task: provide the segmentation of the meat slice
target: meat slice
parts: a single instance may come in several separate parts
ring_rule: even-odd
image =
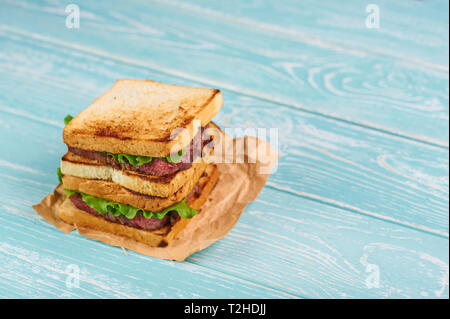
[[[136,171],[144,174],[156,176],[161,176],[170,175],[175,173],[181,170],[185,170],[191,167],[193,163],[186,163],[182,162],[176,163],[170,163],[160,158],[154,158],[151,162],[138,166],[134,166],[128,163],[125,163],[121,165],[123,169],[128,170]]]
[[[125,216],[122,215],[118,216],[114,216],[110,213],[102,214],[99,213],[94,209],[88,206],[82,199],[81,194],[75,193],[69,197],[73,204],[79,209],[112,222],[120,223],[120,224],[140,229],[149,230],[154,230],[159,229],[165,226],[170,223],[174,224],[179,217],[176,213],[174,214],[170,212],[166,214],[164,218],[160,219],[153,218],[145,218],[142,213],[138,213],[133,219],[129,219]]]
[[[170,175],[182,170],[188,169],[192,166],[192,162],[196,160],[201,154],[201,152],[205,146],[209,144],[212,140],[210,136],[203,136],[205,129],[209,126],[205,126],[199,131],[186,149],[183,157],[179,163],[171,163],[161,158],[154,158],[151,162],[138,166],[132,165],[129,163],[119,163],[111,156],[95,151],[90,151],[72,147],[68,147],[69,151],[77,155],[93,160],[95,160],[103,164],[111,166],[118,169],[130,170],[149,175],[160,176]]]

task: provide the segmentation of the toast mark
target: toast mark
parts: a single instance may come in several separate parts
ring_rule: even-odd
[[[185,129],[179,129],[185,127],[195,119],[195,117],[191,116],[187,118],[180,124],[180,128],[172,130],[171,132],[164,131],[164,136],[160,138],[154,139],[151,140],[154,142],[167,143],[177,138],[184,130]]]
[[[132,138],[128,136],[123,136],[119,135],[116,131],[112,130],[110,127],[107,127],[103,128],[98,128],[94,133],[95,136],[104,137],[110,137],[115,138],[121,140],[131,140]]]
[[[172,174],[161,176],[147,175],[139,173],[136,173],[132,171],[125,170],[121,170],[123,174],[128,176],[131,177],[135,177],[148,181],[155,183],[165,184],[169,184],[172,180],[180,171],[176,172]]]

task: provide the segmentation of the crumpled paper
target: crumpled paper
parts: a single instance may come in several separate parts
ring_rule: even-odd
[[[146,255],[163,259],[182,261],[194,252],[204,249],[223,237],[231,230],[236,223],[249,202],[254,201],[264,186],[270,172],[277,163],[278,155],[266,141],[253,137],[235,138],[229,138],[223,145],[221,154],[215,151],[215,156],[209,160],[217,164],[220,174],[219,180],[198,213],[167,247],[154,247],[123,237],[112,234],[86,228],[78,228],[78,232],[82,235],[111,245],[122,247]],[[74,230],[74,226],[66,223],[58,218],[58,210],[66,198],[61,184],[56,187],[54,194],[49,194],[38,204],[33,206],[34,210],[47,221],[51,223],[66,234]],[[235,152],[227,152],[230,148],[234,148]],[[242,149],[243,153],[236,150],[237,148]]]

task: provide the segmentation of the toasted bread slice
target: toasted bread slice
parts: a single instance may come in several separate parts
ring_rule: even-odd
[[[123,236],[142,243],[155,247],[165,247],[184,229],[191,219],[180,219],[172,226],[169,225],[157,230],[149,231],[135,228],[108,221],[100,217],[95,216],[79,209],[67,198],[60,207],[58,214],[59,218],[68,223],[78,228],[87,228],[113,234],[119,236]],[[214,169],[208,177],[202,177],[199,181],[202,190],[200,195],[191,197],[188,202],[189,206],[199,211],[218,180],[219,174],[218,170],[214,165]]]
[[[182,170],[170,175],[164,176],[156,176],[148,175],[132,171],[116,169],[111,166],[102,164],[96,161],[68,152],[63,157],[61,161],[61,171],[63,175],[69,175],[82,178],[103,180],[107,181],[111,181],[130,190],[147,195],[163,197],[169,197],[182,187],[188,180],[197,180],[203,173],[207,166],[207,162],[199,157],[198,162],[192,164],[192,167],[186,170]]]
[[[221,92],[215,89],[195,88],[163,84],[155,81],[123,79],[116,82],[110,89],[74,118],[70,122],[63,130],[63,141],[69,146],[87,150],[157,157],[167,156],[171,153],[176,152],[187,146],[200,128],[194,120],[199,120],[202,127],[208,124],[221,108],[223,104]],[[175,131],[183,128],[183,132]]]
[[[194,178],[190,179],[177,191],[169,197],[161,197],[146,195],[135,192],[123,187],[118,184],[113,182],[95,179],[89,179],[77,177],[69,175],[63,175],[62,179],[63,187],[70,190],[75,190],[98,197],[124,204],[130,205],[134,207],[156,212],[162,210],[179,202],[186,198],[193,189],[196,184],[202,184],[200,179],[210,176],[213,172],[215,168],[214,164],[209,164],[201,176],[194,176]]]

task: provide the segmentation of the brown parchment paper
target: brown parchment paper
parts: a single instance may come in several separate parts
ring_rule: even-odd
[[[228,142],[224,143],[223,150],[232,148],[236,151],[230,156],[230,152],[222,152],[228,156],[219,154],[210,160],[218,166],[220,174],[218,182],[199,212],[167,247],[154,247],[126,238],[103,232],[85,228],[79,228],[78,232],[82,235],[111,245],[126,248],[148,256],[165,259],[182,261],[191,254],[207,247],[227,234],[233,227],[238,220],[248,203],[254,200],[262,190],[271,170],[277,164],[278,154],[269,145],[266,141],[253,137],[247,137],[234,139],[228,138]],[[66,196],[60,183],[52,194],[48,194],[39,204],[33,206],[34,210],[47,221],[51,223],[66,234],[72,231],[76,228],[58,218],[58,211]],[[243,142],[243,162],[237,162],[237,145],[242,145]],[[265,154],[264,159],[259,154]]]

